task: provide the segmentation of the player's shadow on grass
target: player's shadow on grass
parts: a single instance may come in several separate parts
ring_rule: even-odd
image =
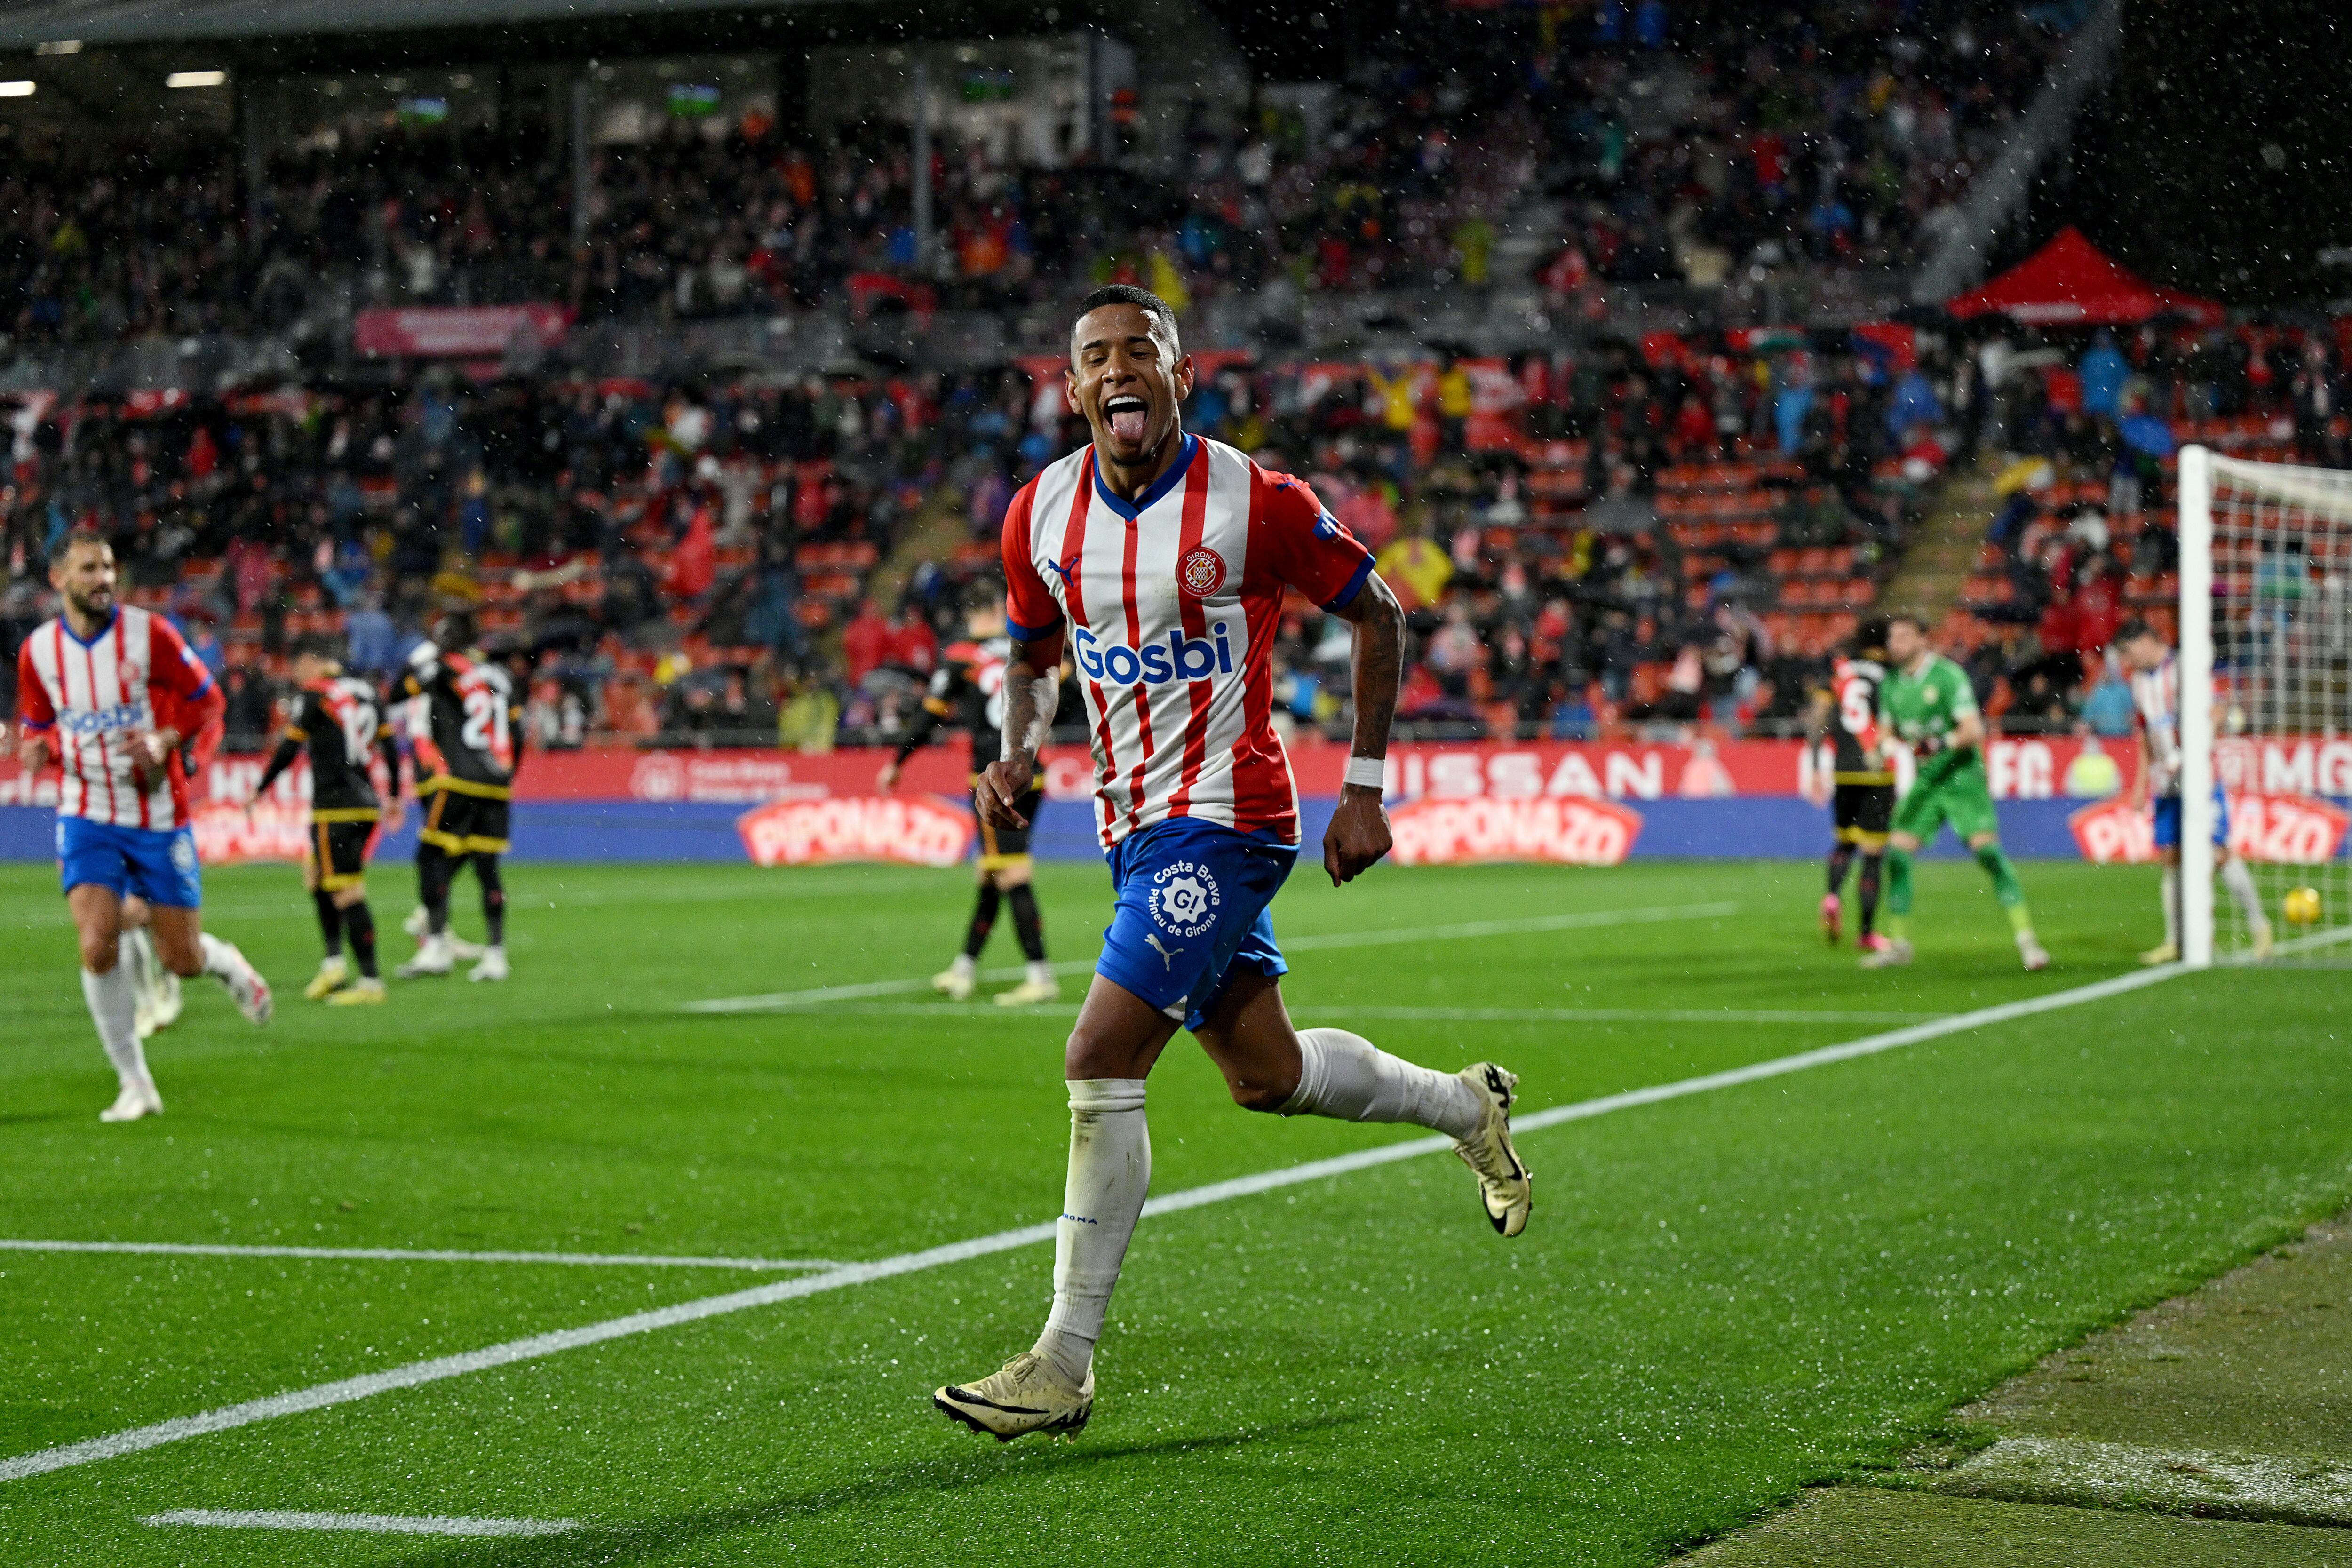
[[[892,1502],[924,1493],[949,1494],[1002,1480],[1076,1473],[1128,1459],[1208,1453],[1349,1426],[1370,1417],[1351,1411],[1291,1423],[1257,1426],[1232,1433],[1105,1445],[1057,1441],[1041,1454],[1035,1447],[995,1446],[958,1457],[898,1465],[877,1470],[863,1480],[771,1496],[722,1508],[685,1511],[642,1523],[596,1528],[562,1536],[451,1545],[397,1559],[394,1568],[578,1568],[590,1564],[626,1564],[661,1557],[695,1543],[760,1526],[780,1526],[869,1504]]]

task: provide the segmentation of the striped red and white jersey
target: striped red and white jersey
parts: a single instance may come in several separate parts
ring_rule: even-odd
[[[1105,847],[1170,816],[1190,816],[1297,842],[1296,787],[1274,726],[1271,653],[1278,634],[1286,588],[1335,611],[1354,600],[1372,569],[1371,557],[1297,479],[1266,471],[1232,447],[1187,434],[1176,464],[1131,506],[1099,483],[1090,446],[1053,464],[1020,491],[1005,516],[1003,552],[1013,636],[1032,642],[1066,625],[1087,706],[1094,755],[1098,832]]]
[[[2155,670],[2132,670],[2129,679],[2137,722],[2147,741],[2150,792],[2157,796],[2169,796],[2180,794],[2181,741],[2179,716],[2179,677],[2176,657],[2168,655]]]
[[[186,775],[177,752],[170,758],[163,779],[142,792],[135,783],[131,737],[161,727],[159,709],[173,717],[212,689],[212,677],[169,621],[141,608],[121,605],[97,637],[84,643],[60,617],[39,626],[23,643],[19,656],[19,716],[27,733],[50,737],[63,771],[58,814],[118,826],[169,831],[190,821]]]

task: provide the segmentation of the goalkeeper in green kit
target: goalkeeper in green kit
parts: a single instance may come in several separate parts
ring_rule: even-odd
[[[1913,895],[1913,855],[1948,822],[1990,877],[1997,900],[2009,919],[2025,970],[2046,968],[2050,956],[2037,940],[2016,869],[1999,844],[1999,825],[1983,760],[1984,723],[1966,672],[1928,647],[1924,624],[1915,616],[1895,616],[1890,619],[1886,646],[1891,671],[1879,691],[1879,734],[1864,741],[1874,750],[1893,737],[1910,745],[1916,759],[1914,780],[1895,808],[1888,844],[1885,916],[1880,924],[1891,945],[1861,960],[1864,968],[1892,967],[1911,963],[1910,919]]]

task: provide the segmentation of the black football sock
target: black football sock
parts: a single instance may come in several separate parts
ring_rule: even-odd
[[[325,956],[330,959],[340,957],[341,951],[341,917],[331,893],[321,888],[313,890],[314,907],[321,931]]]
[[[448,902],[452,868],[447,855],[436,845],[425,845],[419,847],[417,860],[420,900],[427,910],[429,930],[435,936],[446,933],[448,922]]]
[[[1833,848],[1827,860],[1827,891],[1834,895],[1840,891],[1845,879],[1853,853],[1853,846],[1842,842]]]
[[[341,914],[362,976],[370,979],[378,978],[375,929],[370,906],[362,900],[341,910]]]
[[[1040,916],[1033,888],[1026,882],[1011,889],[1008,896],[1013,910],[1018,939],[1025,957],[1033,963],[1043,962],[1045,956]]]
[[[478,853],[473,857],[474,868],[481,889],[482,901],[488,947],[502,947],[506,900],[496,855]]]
[[[1001,891],[993,881],[981,884],[962,951],[966,957],[976,959],[984,948],[991,933],[1000,908]]]
[[[1858,885],[1860,902],[1860,931],[1866,937],[1874,933],[1879,895],[1882,855],[1864,854],[1862,858]]]

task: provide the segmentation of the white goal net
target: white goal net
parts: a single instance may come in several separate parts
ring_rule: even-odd
[[[2234,900],[2215,897],[2215,813],[2228,812],[2227,849],[2247,862],[2275,939],[2274,963],[2352,965],[2352,472],[2234,459],[2189,446],[2179,460],[2179,679],[2183,959],[2193,964],[2250,957],[2254,934]]]

